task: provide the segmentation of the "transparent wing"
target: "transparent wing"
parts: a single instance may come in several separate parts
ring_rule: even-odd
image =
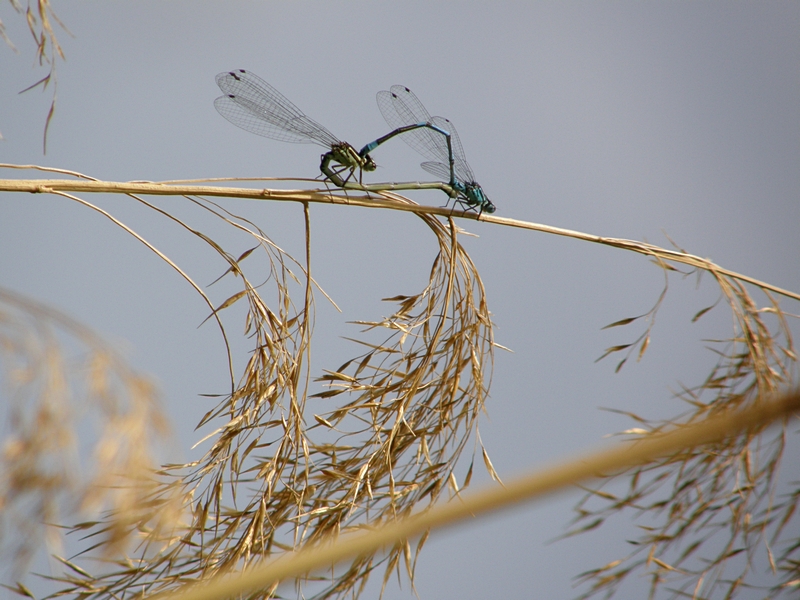
[[[399,113],[407,116],[415,122],[427,121],[431,119],[431,115],[412,91],[407,87],[400,85],[393,85],[390,89],[391,94],[395,99],[397,108],[403,107],[404,113]]]
[[[407,87],[396,85],[389,91],[379,92],[377,96],[378,106],[384,118],[392,129],[424,122],[431,122],[445,130],[444,124],[448,121],[439,117],[432,117],[413,93]],[[449,155],[445,136],[428,128],[421,128],[401,134],[401,138],[419,153],[435,162],[449,163]]]
[[[449,181],[450,175],[449,166],[439,162],[424,162],[420,164],[422,168],[429,173],[445,181]]]
[[[301,143],[316,143],[327,148],[339,143],[338,139],[325,128],[305,115],[291,102],[269,84],[254,74],[243,70],[221,73],[216,76],[216,82],[225,95],[216,99],[214,103],[216,109],[221,115],[235,125],[252,133],[281,141]]]
[[[457,180],[463,183],[475,183],[475,177],[468,163],[462,158],[456,156],[454,163],[454,171],[456,180]]]
[[[463,182],[474,182],[474,175],[466,159],[462,144],[454,124],[448,119],[438,116],[432,117],[422,103],[410,89],[400,85],[395,85],[388,91],[379,92],[377,98],[379,108],[389,126],[394,129],[404,126],[428,121],[437,127],[450,133],[451,143],[454,162],[454,173],[456,180]],[[404,133],[399,136],[418,152],[431,160],[421,165],[426,171],[447,181],[450,181],[449,158],[446,136],[428,128],[421,128]]]

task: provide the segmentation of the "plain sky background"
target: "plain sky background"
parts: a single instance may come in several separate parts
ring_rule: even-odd
[[[0,45],[0,162],[61,167],[110,181],[272,176],[316,177],[320,150],[314,145],[286,144],[249,134],[226,122],[214,109],[216,73],[242,67],[258,74],[337,136],[359,147],[388,130],[375,104],[375,93],[399,82],[412,88],[433,114],[448,117],[457,125],[469,162],[501,216],[669,246],[665,233],[681,247],[731,269],[791,290],[800,291],[800,2],[529,3],[517,2],[53,2],[73,36],[57,31],[68,60],[58,64],[58,101],[44,157],[42,132],[51,94],[21,91],[42,77],[23,18],[1,3],[0,16],[20,54]],[[701,383],[715,360],[703,339],[730,337],[730,318],[722,306],[695,325],[690,317],[719,297],[711,279],[673,277],[645,358],[615,374],[616,359],[594,362],[608,346],[633,341],[642,328],[600,330],[605,324],[648,311],[662,290],[663,272],[639,255],[543,234],[465,221],[462,226],[480,237],[462,239],[483,276],[498,342],[514,351],[496,353],[493,385],[480,436],[504,479],[605,442],[602,437],[633,425],[625,416],[599,410],[603,406],[661,418],[684,411],[670,390]],[[196,459],[194,425],[212,404],[198,394],[226,392],[226,368],[220,336],[212,324],[199,297],[160,260],[105,219],[64,198],[4,193],[0,199],[0,285],[47,302],[99,331],[158,381],[178,435],[176,459]],[[576,594],[571,577],[624,555],[635,531],[627,516],[588,536],[547,544],[563,532],[580,493],[575,491],[432,536],[418,565],[417,590],[421,598],[567,598]],[[318,297],[313,369],[333,368],[361,351],[342,338],[357,331],[348,321],[380,318],[392,309],[379,299],[422,290],[436,249],[426,227],[412,215],[377,210],[313,205],[311,209],[314,276],[343,310],[339,314]],[[220,259],[183,231],[125,197],[86,196],[136,228],[204,285],[226,269]],[[256,221],[279,245],[301,258],[304,244],[300,205],[224,200],[225,206]],[[380,167],[370,182],[429,180],[413,150],[398,141],[373,153]],[[180,198],[150,198],[229,242],[234,255],[253,245],[213,224]],[[440,192],[413,194],[419,203],[441,205]],[[412,590],[391,585],[386,598],[413,598]],[[47,176],[0,169],[0,178]],[[797,479],[800,462],[788,461],[786,477]],[[237,341],[240,374],[247,345]],[[226,298],[225,289],[208,290],[217,303]],[[241,322],[229,317],[228,331],[241,332]],[[472,485],[488,483],[484,473]]]

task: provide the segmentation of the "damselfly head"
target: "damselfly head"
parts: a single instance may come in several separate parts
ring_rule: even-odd
[[[374,171],[378,168],[376,163],[368,153],[362,157],[364,162],[361,168],[365,171],[370,172]]]

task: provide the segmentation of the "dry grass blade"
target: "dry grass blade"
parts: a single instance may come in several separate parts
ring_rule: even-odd
[[[151,382],[129,369],[125,362],[94,333],[53,309],[0,288],[0,349],[5,383],[10,399],[5,414],[13,430],[4,441],[0,473],[0,518],[3,550],[14,558],[5,566],[21,569],[45,538],[58,549],[56,530],[47,526],[85,513],[96,514],[102,509],[111,509],[120,517],[107,520],[102,537],[108,550],[119,552],[128,540],[128,517],[136,506],[152,527],[174,518],[175,497],[166,495],[160,511],[142,509],[155,486],[151,474],[161,460],[155,457],[161,439],[169,439],[169,431]],[[93,448],[91,461],[82,456],[78,445]],[[82,358],[76,361],[71,355],[76,346]]]
[[[209,306],[212,312],[209,318],[214,318],[217,322],[226,347],[231,378],[231,384],[233,388],[233,366],[226,332],[217,314],[210,300],[200,287],[175,263],[142,236],[108,212],[93,204],[79,197],[61,192],[55,190],[54,194],[67,198],[85,206],[101,214],[143,244],[177,272],[187,281]],[[214,243],[203,235],[187,227],[191,231],[207,242],[227,260],[232,259]],[[186,227],[184,223],[141,199],[133,195],[129,195],[135,199]]]
[[[628,479],[627,493],[605,496],[598,490],[591,491],[576,507],[578,513],[572,535],[597,526],[620,511],[633,510],[643,523],[642,534],[634,543],[636,549],[628,556],[582,575],[579,580],[590,588],[581,598],[615,595],[631,574],[647,574],[651,582],[651,595],[668,592],[675,597],[735,597],[738,592],[761,587],[769,598],[792,597],[796,593],[793,582],[800,578],[800,548],[788,525],[796,517],[800,492],[778,499],[779,471],[786,443],[786,426],[776,433],[753,431],[741,437],[729,439],[710,449],[695,450],[648,465],[612,479]],[[690,407],[689,422],[759,404],[764,396],[794,384],[798,365],[787,317],[769,290],[762,288],[767,306],[759,306],[743,282],[710,265],[698,265],[714,277],[733,316],[734,332],[728,340],[710,342],[719,359],[705,381],[676,395]],[[654,423],[637,416],[636,438],[648,439],[674,424],[673,420]],[[760,575],[753,567],[758,552],[769,558],[777,582],[766,585],[757,581]],[[695,318],[707,312],[710,308],[702,310]]]
[[[311,448],[319,471],[311,478],[319,498],[313,508],[328,510],[324,518],[309,519],[304,525],[304,537],[313,542],[368,523],[373,527],[435,502],[454,480],[457,460],[477,426],[477,420],[487,396],[493,349],[491,323],[479,274],[457,240],[453,221],[447,225],[427,215],[421,217],[436,235],[440,250],[429,276],[429,285],[417,295],[392,298],[399,304],[395,314],[379,322],[362,322],[366,332],[390,332],[389,337],[377,343],[360,340],[368,351],[348,361],[343,367],[321,378],[333,391],[323,394],[326,402],[334,399],[342,404],[322,415],[337,431],[330,443]],[[378,562],[372,557],[355,559],[318,597],[339,597],[360,586],[381,562],[385,565],[384,582],[394,570],[413,579],[409,546],[402,544],[392,548]]]
[[[40,86],[46,88],[51,82],[53,86],[53,94],[51,104],[45,122],[43,137],[43,149],[46,154],[47,132],[55,111],[57,95],[56,63],[58,59],[65,60],[65,55],[57,39],[53,26],[54,22],[66,32],[70,34],[66,27],[55,14],[49,0],[28,0],[27,7],[24,11],[29,30],[36,46],[36,55],[40,66],[48,65],[48,73],[40,80],[21,91],[23,93]],[[23,6],[16,0],[11,0],[12,7],[19,13],[23,13]],[[0,21],[0,36],[13,48],[11,42],[7,37]]]

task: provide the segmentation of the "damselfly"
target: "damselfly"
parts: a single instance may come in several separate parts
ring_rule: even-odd
[[[377,94],[378,106],[387,123],[397,131],[403,133],[402,138],[413,148],[431,161],[421,163],[422,168],[436,176],[447,180],[450,187],[458,193],[455,200],[467,210],[492,213],[497,209],[475,180],[473,172],[466,160],[460,139],[452,122],[442,117],[432,117],[415,95],[405,86],[395,85],[388,91],[382,91]],[[401,132],[400,129],[425,122],[427,127],[412,127]]]
[[[214,103],[217,110],[223,117],[239,127],[255,134],[281,141],[300,143],[315,143],[329,150],[321,156],[320,171],[338,187],[364,187],[348,183],[355,170],[359,169],[359,182],[363,171],[375,171],[376,165],[369,152],[396,135],[420,128],[437,128],[429,123],[406,124],[368,144],[358,152],[351,144],[341,141],[320,124],[306,116],[303,112],[273,87],[259,77],[244,69],[217,74],[216,82],[225,95],[216,99]],[[343,179],[340,174],[347,169],[350,173]],[[401,184],[393,184],[393,189],[400,189]],[[413,184],[416,189],[423,184]],[[339,164],[338,169],[331,164]]]

